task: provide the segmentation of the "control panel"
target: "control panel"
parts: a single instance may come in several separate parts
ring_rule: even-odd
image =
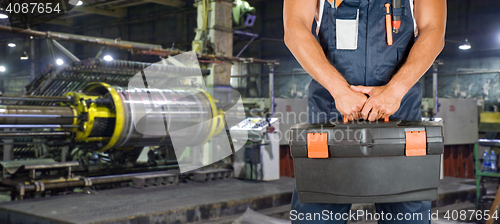
[[[269,126],[273,126],[278,120],[277,118],[269,118],[271,125],[269,125],[268,120],[267,122],[266,118],[255,117],[253,118],[247,118],[231,128],[231,133],[238,132],[247,132],[249,137],[254,138],[258,138],[262,137],[265,133],[270,131],[273,132],[275,127],[271,127],[269,131],[268,128]]]

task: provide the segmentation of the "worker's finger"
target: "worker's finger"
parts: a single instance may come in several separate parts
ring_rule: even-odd
[[[358,86],[351,86],[351,89],[354,91],[359,92],[370,95],[371,91],[373,88],[374,87]]]
[[[351,113],[347,115],[348,119],[348,121],[352,121],[354,118],[353,114]]]
[[[379,110],[375,108],[373,108],[370,113],[369,117],[368,118],[369,121],[374,121],[378,119],[379,115]]]
[[[365,104],[362,110],[361,111],[361,118],[365,119],[366,121],[368,118],[369,114],[372,109],[372,104],[370,100],[368,100]]]
[[[384,111],[383,113],[384,109],[383,111],[382,109],[378,111],[377,118],[375,119],[382,119],[384,115]]]
[[[352,119],[351,120],[353,121],[358,119],[358,117],[356,113],[357,112],[353,112],[352,114],[351,112],[351,117]]]
[[[357,111],[356,114],[358,120],[364,117],[362,115],[361,112],[362,111]]]
[[[384,112],[382,111],[380,111],[379,115],[380,113],[380,115],[378,119],[384,119],[386,117]]]

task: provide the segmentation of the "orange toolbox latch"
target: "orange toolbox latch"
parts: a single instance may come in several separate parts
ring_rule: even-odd
[[[307,146],[308,158],[328,158],[329,154],[328,153],[328,133],[308,133],[307,136]]]
[[[426,135],[426,131],[405,131],[405,139],[406,143],[405,148],[405,155],[408,156],[425,156],[426,154],[427,142]]]

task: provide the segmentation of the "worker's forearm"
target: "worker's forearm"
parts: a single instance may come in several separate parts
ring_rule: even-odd
[[[329,63],[320,45],[305,25],[293,25],[294,28],[289,30],[285,28],[285,43],[289,49],[307,73],[329,91],[334,98],[339,95],[345,93],[345,91],[349,89],[349,85],[339,72]]]
[[[397,92],[401,93],[401,97],[405,95],[409,90],[425,73],[430,67],[436,58],[442,50],[444,46],[444,33],[437,28],[435,29],[430,29],[420,34],[418,39],[415,43],[411,50],[406,62],[390,81],[388,85],[397,89]]]

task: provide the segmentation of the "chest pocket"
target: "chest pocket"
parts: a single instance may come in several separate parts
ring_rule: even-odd
[[[359,12],[360,0],[344,0],[341,5],[337,9],[337,15],[335,20],[336,26],[336,49],[343,50],[356,50],[358,46],[358,42],[359,16]]]
[[[376,31],[369,37],[369,41],[373,41],[371,44],[377,46],[376,50],[371,56],[372,60],[374,58],[381,59],[372,64],[372,68],[368,74],[371,78],[367,84],[370,85],[385,85],[405,62],[413,44],[414,40],[414,27],[413,17],[411,11],[411,7],[409,7],[409,1],[403,0],[400,9],[393,9],[392,13],[397,16],[400,16],[401,20],[401,26],[398,33],[392,33],[394,43],[390,47],[386,42],[384,32],[385,21],[381,20],[377,22],[372,22],[371,27],[375,27]],[[379,11],[383,11],[385,9],[382,5],[378,5]],[[376,17],[382,17],[383,13],[381,13]],[[387,0],[385,1],[389,2],[391,1]]]

